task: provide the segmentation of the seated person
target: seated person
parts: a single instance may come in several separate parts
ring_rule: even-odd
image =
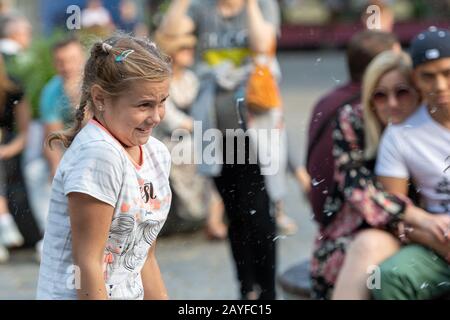
[[[336,282],[333,299],[368,299],[370,295],[367,285],[368,267],[378,264],[395,253],[400,247],[400,241],[394,236],[396,229],[382,223],[387,217],[383,217],[384,213],[377,208],[372,207],[372,202],[376,202],[377,189],[381,190],[378,185],[373,183],[372,169],[376,158],[380,137],[383,131],[391,124],[401,123],[419,107],[419,96],[412,83],[412,68],[409,56],[404,53],[398,54],[391,51],[387,51],[380,54],[370,63],[364,75],[363,83],[362,104],[363,123],[351,121],[352,125],[345,129],[343,135],[352,147],[349,148],[351,153],[359,150],[352,138],[352,132],[364,132],[364,154],[367,164],[362,172],[356,158],[342,163],[351,168],[358,168],[359,174],[347,176],[347,181],[353,181],[353,185],[358,186],[352,191],[356,193],[359,189],[368,194],[367,199],[357,194],[347,202],[350,207],[357,207],[358,197],[364,200],[359,203],[359,209],[365,211],[364,215],[379,223],[368,222],[370,228],[362,228],[356,233],[355,237],[348,247],[347,253],[340,272]],[[395,203],[386,206],[387,212],[391,210],[400,212],[406,208],[395,209]],[[398,220],[410,218],[401,215],[397,217]],[[389,203],[381,203],[380,208]],[[351,187],[350,182],[345,183]],[[340,159],[345,159],[343,154]]]
[[[413,79],[425,102],[405,123],[389,127],[384,135],[380,146],[376,169],[380,181],[388,191],[399,194],[406,194],[408,186],[408,179],[412,179],[419,189],[424,208],[433,215],[425,215],[410,224],[412,228],[404,228],[407,238],[414,243],[402,247],[399,252],[380,265],[380,286],[373,288],[372,292],[374,299],[433,299],[450,292],[450,245],[448,240],[450,228],[450,196],[448,163],[450,144],[450,32],[432,27],[421,33],[413,40],[410,50],[414,67]]]

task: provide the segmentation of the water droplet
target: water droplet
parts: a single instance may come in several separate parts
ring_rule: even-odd
[[[250,214],[252,215],[256,213],[256,210],[252,209],[251,211],[250,209]]]
[[[280,236],[276,236],[273,240],[274,242],[279,239],[284,239],[288,236],[282,235],[278,235]]]
[[[16,100],[12,103],[15,105],[16,105],[20,102],[17,100]]]
[[[450,156],[448,156],[445,160],[446,170],[445,168],[444,173],[446,173],[446,172],[450,167]]]
[[[321,179],[323,180],[318,181],[314,178],[311,182],[314,187],[315,187],[321,183],[325,181],[325,179]]]
[[[338,79],[336,79],[333,75],[332,78],[331,76],[332,80],[338,84],[342,81]]]
[[[421,285],[420,289],[424,289],[430,285],[426,282],[425,282]]]
[[[322,58],[320,57],[316,59],[315,66],[317,66],[322,60]]]

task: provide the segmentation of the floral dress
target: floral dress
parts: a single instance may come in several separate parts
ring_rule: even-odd
[[[348,245],[359,231],[365,228],[379,228],[393,231],[397,222],[401,220],[408,200],[406,197],[399,197],[386,193],[376,184],[373,169],[375,161],[365,161],[364,156],[364,131],[361,105],[354,106],[346,105],[339,110],[334,126],[333,137],[333,153],[335,166],[334,181],[334,188],[328,196],[324,205],[324,213],[332,219],[328,224],[319,226],[319,233],[315,239],[313,255],[311,265],[312,287],[312,298],[317,299],[330,299],[335,282],[343,263]]]

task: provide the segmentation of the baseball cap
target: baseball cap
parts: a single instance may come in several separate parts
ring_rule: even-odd
[[[443,58],[450,57],[450,31],[445,29],[437,28],[433,26],[420,33],[412,40],[409,52],[413,62],[413,67],[416,68],[417,66],[430,61],[437,60]]]

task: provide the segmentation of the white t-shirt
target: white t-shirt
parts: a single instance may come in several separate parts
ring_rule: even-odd
[[[140,271],[146,259],[148,251],[166,220],[171,201],[171,192],[169,184],[170,155],[166,147],[159,141],[152,137],[141,148],[143,162],[140,166],[131,159],[119,142],[108,133],[98,122],[91,120],[78,134],[62,158],[53,182],[48,219],[44,240],[42,259],[40,269],[37,293],[37,299],[77,299],[76,290],[78,270],[73,264],[71,229],[68,208],[68,193],[78,192],[87,194],[114,207],[114,213],[104,254],[104,274],[107,293],[110,299],[143,299],[143,292]]]
[[[375,172],[379,176],[409,179],[410,177],[418,189],[426,210],[433,213],[450,213],[450,167],[450,130],[442,126],[431,117],[426,106],[422,106],[404,122],[398,125],[392,125],[387,128],[380,143]]]

